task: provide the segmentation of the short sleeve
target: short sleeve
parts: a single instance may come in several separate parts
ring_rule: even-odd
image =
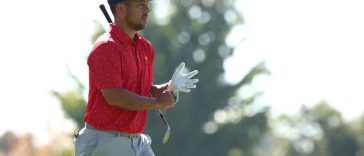
[[[88,63],[90,75],[93,79],[98,89],[107,88],[122,88],[123,86],[123,82],[121,66],[121,55],[120,51],[116,46],[112,44],[104,43],[105,44],[101,44],[94,49],[91,53],[88,59]]]

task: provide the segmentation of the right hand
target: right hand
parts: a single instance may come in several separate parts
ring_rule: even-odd
[[[156,99],[158,109],[167,109],[171,108],[175,106],[175,102],[172,94],[174,94],[170,91],[164,91],[163,93],[159,94],[159,95]]]

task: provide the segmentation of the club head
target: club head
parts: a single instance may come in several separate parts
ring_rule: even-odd
[[[163,142],[162,140],[163,144],[166,144],[170,136],[170,127],[168,127],[166,132],[165,133],[164,137],[163,138]]]

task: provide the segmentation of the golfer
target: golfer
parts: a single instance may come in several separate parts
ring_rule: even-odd
[[[189,92],[191,88],[195,88],[199,79],[190,79],[197,74],[197,70],[187,74],[182,74],[184,63],[180,64],[170,81],[164,84],[158,85],[153,85],[153,67],[154,51],[150,42],[137,33],[137,31],[144,29],[147,22],[149,10],[148,4],[148,0],[107,0],[114,17],[114,23],[110,24],[108,32],[103,35],[95,42],[91,52],[87,60],[89,71],[89,87],[88,102],[84,116],[85,127],[75,135],[75,156],[87,156],[91,155],[100,156],[154,156],[151,146],[151,138],[144,131],[147,115],[147,111],[151,109],[168,109],[175,106],[175,97],[179,91],[185,92]]]

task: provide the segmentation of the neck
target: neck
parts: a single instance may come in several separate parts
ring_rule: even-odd
[[[137,32],[137,31],[130,28],[126,23],[127,22],[117,21],[116,19],[115,24],[120,27],[123,31],[125,33],[132,39],[134,39],[134,37]]]

